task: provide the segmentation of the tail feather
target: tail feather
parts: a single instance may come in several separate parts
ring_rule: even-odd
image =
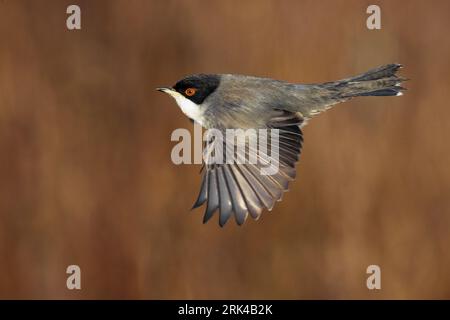
[[[399,69],[403,67],[401,64],[387,64],[389,65],[384,65],[370,70],[360,75],[356,76],[347,79],[341,80],[344,81],[367,81],[381,79],[381,78],[396,77],[396,73]]]
[[[328,82],[311,86],[312,93],[309,94],[314,98],[307,101],[307,106],[302,105],[299,109],[304,117],[310,118],[328,109],[337,104],[359,96],[400,96],[405,89],[401,85],[402,82],[408,80],[402,77],[397,76],[397,71],[403,66],[399,64],[388,64],[368,71],[365,73],[352,77],[332,82]]]
[[[397,76],[396,72],[403,66],[399,64],[389,64],[370,70],[363,74],[331,83],[332,90],[336,92],[340,98],[350,98],[360,96],[394,96],[401,95],[405,88],[401,87],[401,83],[407,79]]]
[[[388,89],[383,89],[379,90],[371,91],[366,92],[357,94],[357,96],[399,96],[404,94],[399,90],[394,88],[390,88]]]

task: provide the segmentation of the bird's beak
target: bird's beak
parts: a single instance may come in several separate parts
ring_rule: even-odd
[[[156,90],[162,92],[170,94],[170,93],[174,91],[174,89],[169,87],[159,87],[161,88],[156,88]]]

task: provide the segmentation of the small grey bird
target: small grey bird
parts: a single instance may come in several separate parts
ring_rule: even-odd
[[[328,109],[334,105],[361,96],[400,96],[405,89],[399,85],[406,79],[395,75],[401,64],[388,64],[371,70],[360,75],[332,82],[317,84],[296,84],[264,78],[230,74],[199,74],[188,76],[178,82],[172,87],[157,88],[174,98],[181,109],[189,118],[207,129],[215,128],[219,130],[234,129],[264,128],[269,130],[278,129],[279,135],[279,171],[273,175],[261,175],[260,170],[261,164],[244,164],[208,163],[204,165],[201,189],[193,208],[206,204],[204,223],[208,221],[218,209],[219,223],[222,227],[233,214],[238,225],[243,224],[249,214],[254,220],[259,218],[264,208],[271,210],[276,202],[281,200],[283,192],[287,191],[289,182],[294,180],[296,174],[295,166],[300,154],[303,142],[302,127],[313,116]],[[207,141],[207,145],[218,141]]]

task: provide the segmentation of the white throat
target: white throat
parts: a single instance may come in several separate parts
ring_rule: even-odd
[[[200,106],[196,104],[179,93],[174,91],[169,91],[171,92],[167,92],[176,100],[176,102],[184,114],[195,121],[202,125],[203,119],[203,111],[202,111]]]

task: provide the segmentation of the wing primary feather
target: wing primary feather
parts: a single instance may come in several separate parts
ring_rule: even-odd
[[[254,188],[255,192],[263,204],[268,210],[272,209],[275,203],[275,200],[274,200],[272,195],[267,190],[264,186],[249,170],[246,165],[240,165],[236,166],[241,170],[242,175],[246,178],[252,188]]]
[[[293,160],[289,161],[287,161],[284,157],[283,154],[279,155],[278,172],[272,176],[265,176],[275,181],[282,189],[286,189],[285,184],[285,182],[280,183],[279,179],[276,179],[272,177],[276,175],[281,175],[280,179],[283,178],[288,181],[292,181],[293,179],[292,175],[293,173],[295,178],[295,175],[295,163],[297,163]],[[268,166],[271,164],[263,157],[259,157],[257,161],[261,162],[260,165]],[[294,168],[291,170],[285,168],[292,168],[290,167]],[[257,177],[261,174],[257,174],[256,178],[259,178]],[[267,155],[264,156],[268,157]]]
[[[253,219],[257,220],[260,216],[264,205],[261,201],[253,187],[249,183],[248,181],[242,173],[237,166],[231,166],[230,168],[235,179],[238,187],[240,188],[248,210]]]
[[[208,174],[207,176],[206,170],[205,172],[202,176],[202,181],[200,191],[196,201],[193,206],[192,209],[198,208],[200,206],[207,200],[208,179]]]
[[[271,176],[267,175],[264,175],[260,174],[260,169],[253,165],[247,165],[246,168],[260,181],[263,186],[271,195],[271,196],[277,200],[281,198],[282,192],[281,188],[282,188],[276,181],[272,180]]]
[[[232,210],[233,208],[227,184],[224,175],[223,170],[223,166],[219,166],[216,170],[217,170],[217,178],[219,198],[219,224],[222,228],[231,216]]]
[[[208,171],[208,199],[206,208],[204,216],[203,223],[205,223],[213,216],[214,212],[218,209],[219,203],[219,199],[217,187],[216,169],[214,168],[213,168]]]
[[[251,172],[252,171],[255,178],[259,180],[263,186],[268,187],[268,185],[273,185],[274,182],[276,186],[277,184],[279,188],[283,187],[280,185],[268,175],[263,175],[259,173],[261,172],[256,172],[252,169],[255,168],[259,171],[260,169],[254,164],[246,164],[247,168],[252,168]],[[269,165],[269,162],[265,159],[264,158],[259,156],[257,161],[259,161],[266,165]],[[242,158],[242,155],[238,155],[239,160],[246,160]],[[267,187],[268,192],[270,193],[270,191]],[[248,155],[248,153],[246,150],[246,155]],[[266,157],[268,157],[267,154]],[[273,192],[272,195],[274,195]],[[256,152],[258,151],[253,151]]]
[[[243,196],[240,188],[231,171],[231,166],[224,166],[223,169],[230,194],[236,221],[238,225],[242,225],[245,221],[248,213],[244,196]]]

